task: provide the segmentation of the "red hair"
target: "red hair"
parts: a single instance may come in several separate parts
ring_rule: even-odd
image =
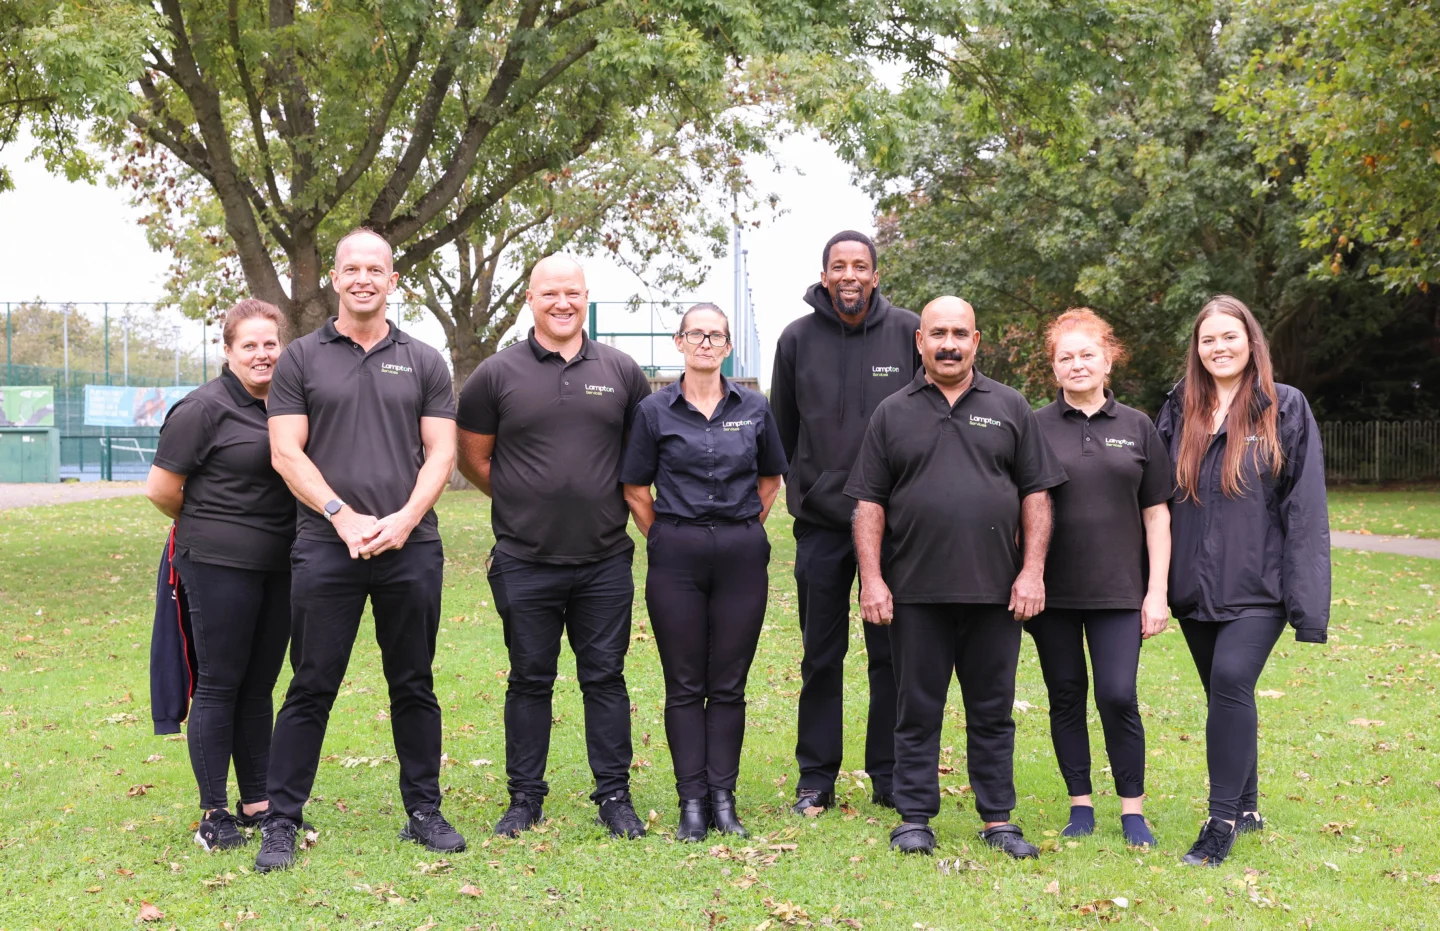
[[[1053,363],[1059,340],[1069,332],[1080,331],[1092,335],[1101,345],[1111,366],[1118,366],[1128,359],[1128,351],[1115,335],[1113,327],[1089,307],[1069,308],[1047,326],[1045,334],[1048,359]]]
[[[222,332],[223,344],[227,347],[231,346],[239,323],[245,320],[259,318],[267,319],[275,324],[279,339],[282,344],[287,341],[287,320],[279,309],[267,302],[251,297],[238,302],[226,311],[223,319]]]

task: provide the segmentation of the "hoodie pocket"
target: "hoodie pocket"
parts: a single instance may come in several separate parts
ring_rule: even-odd
[[[848,478],[848,471],[838,470],[829,470],[821,473],[801,500],[802,518],[833,525],[848,526],[854,509],[854,501],[843,494],[843,490]]]

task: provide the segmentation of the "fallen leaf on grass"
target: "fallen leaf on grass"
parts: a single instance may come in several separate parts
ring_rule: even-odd
[[[143,901],[136,920],[140,922],[148,922],[162,920],[165,916],[163,912],[157,907],[147,901]]]
[[[438,874],[447,872],[451,870],[452,865],[447,859],[441,859],[433,863],[417,862],[416,867],[421,874]]]
[[[145,796],[149,788],[155,788],[154,784],[136,784],[128,788],[126,792],[126,796],[131,798]]]
[[[1277,698],[1282,697],[1286,694],[1282,691],[1273,689],[1264,689],[1266,690],[1261,690],[1256,693],[1258,697],[1269,698]]]
[[[818,805],[805,808],[803,813],[805,817],[811,818],[815,818],[822,814],[826,809]]]
[[[1372,720],[1361,717],[1358,717],[1347,722],[1352,725],[1367,728],[1384,726],[1385,722],[1382,720]]]
[[[479,897],[483,896],[483,891],[472,884],[467,883],[459,889],[459,894],[471,897]]]
[[[1335,864],[1331,862],[1327,861],[1322,861],[1324,866],[1325,866],[1333,871],[1339,872],[1340,868]]]
[[[93,886],[85,889],[84,891],[89,894],[95,894],[101,892],[104,888],[100,886]]]
[[[312,830],[305,833],[299,844],[300,849],[305,850],[315,847],[318,843],[318,831]]]
[[[1047,894],[1058,896],[1060,892],[1058,880],[1056,881],[1052,881],[1044,888],[1044,892]]]
[[[152,754],[143,761],[143,763],[150,764],[161,762],[165,759],[162,754]]]
[[[430,916],[427,916],[426,922],[415,929],[415,931],[429,931],[438,926],[438,922],[434,921]]]

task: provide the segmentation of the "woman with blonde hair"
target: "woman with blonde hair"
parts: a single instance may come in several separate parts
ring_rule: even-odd
[[[1209,301],[1198,314],[1191,335],[1185,378],[1172,390],[1156,422],[1175,466],[1177,488],[1171,503],[1173,536],[1169,599],[1195,662],[1208,699],[1206,734],[1210,788],[1209,817],[1183,863],[1217,866],[1229,855],[1236,835],[1264,828],[1258,809],[1258,716],[1253,692],[1269,655],[1288,621],[1300,642],[1326,642],[1331,588],[1328,521],[1319,430],[1305,396],[1293,387],[1276,383],[1265,337],[1253,313],[1237,298],[1222,294]]]
[[[1095,826],[1087,723],[1087,644],[1093,671],[1095,695],[1116,792],[1121,800],[1121,829],[1129,845],[1150,846],[1156,842],[1143,815],[1145,739],[1136,687],[1141,641],[1164,630],[1168,624],[1167,585],[1170,555],[1169,500],[1173,488],[1169,455],[1148,415],[1116,401],[1107,383],[1114,366],[1124,362],[1127,353],[1108,322],[1087,307],[1068,310],[1047,327],[1047,351],[1060,390],[1055,401],[1037,412],[1036,420],[1070,480],[1051,491],[1054,513],[1053,533],[1045,575],[1046,609],[1024,625],[1034,638],[1049,696],[1052,741],[1070,799],[1070,815],[1063,837],[1091,835]]]

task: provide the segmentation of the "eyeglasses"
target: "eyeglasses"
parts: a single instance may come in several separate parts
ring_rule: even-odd
[[[730,338],[728,334],[717,332],[706,333],[700,330],[688,330],[681,333],[687,342],[693,345],[699,345],[707,341],[713,347],[718,347],[722,348],[728,345]]]

